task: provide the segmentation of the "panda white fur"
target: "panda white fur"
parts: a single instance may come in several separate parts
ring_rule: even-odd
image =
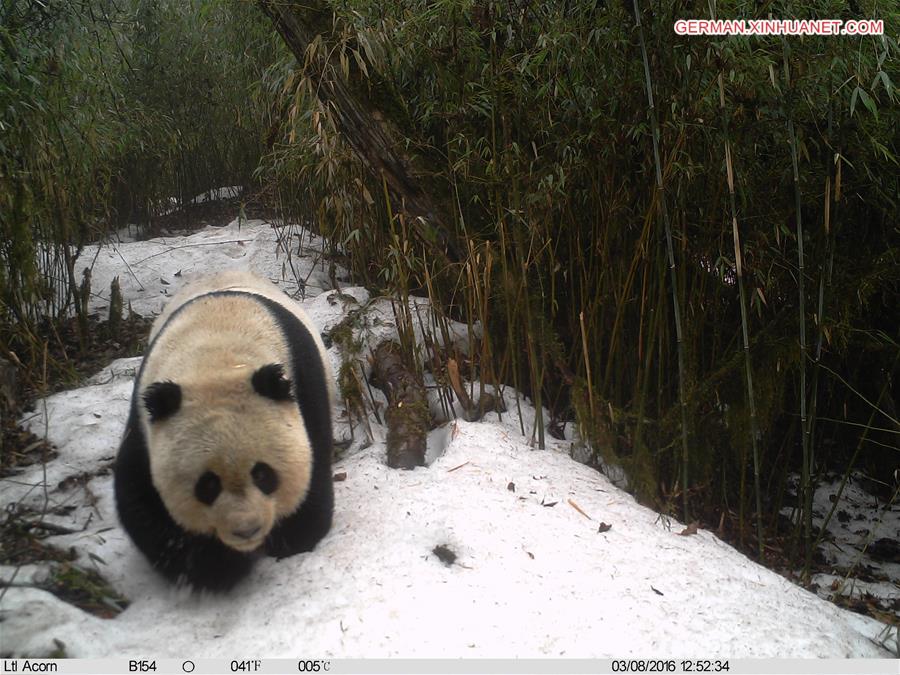
[[[115,493],[119,517],[130,537],[158,571],[170,580],[200,589],[226,590],[243,578],[261,552],[280,557],[311,550],[330,528],[333,508],[331,400],[334,384],[327,355],[317,330],[296,303],[271,283],[246,272],[229,272],[198,280],[177,294],[154,323],[143,363],[136,379],[130,414],[115,466]]]

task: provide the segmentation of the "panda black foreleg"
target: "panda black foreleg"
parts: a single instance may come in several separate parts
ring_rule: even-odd
[[[185,535],[178,543],[168,549],[154,564],[164,575],[178,583],[184,583],[198,589],[204,589],[214,591],[228,591],[245,577],[252,567],[256,555],[251,553],[242,553],[222,544],[219,540],[211,536]]]

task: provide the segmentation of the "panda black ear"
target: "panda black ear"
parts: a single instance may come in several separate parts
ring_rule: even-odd
[[[284,375],[284,367],[280,364],[269,364],[258,369],[253,375],[251,381],[254,389],[258,394],[277,401],[282,401],[293,400],[293,396],[291,392],[291,381]]]
[[[153,423],[162,420],[178,411],[181,405],[182,395],[181,387],[170,381],[154,383],[148,386],[143,395],[143,401]]]

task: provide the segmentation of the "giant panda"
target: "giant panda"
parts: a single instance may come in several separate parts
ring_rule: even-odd
[[[331,404],[334,382],[321,337],[301,308],[272,283],[245,272],[226,272],[191,283],[173,298],[153,324],[145,357],[135,381],[129,416],[114,468],[115,499],[121,524],[139,549],[162,575],[175,583],[218,592],[230,589],[248,573],[255,559],[264,554],[280,557],[311,550],[330,529],[333,509]]]

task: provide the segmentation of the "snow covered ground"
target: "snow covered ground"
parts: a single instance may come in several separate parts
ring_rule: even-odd
[[[830,598],[834,595],[842,595],[857,599],[878,598],[886,603],[900,598],[900,586],[882,578],[900,579],[900,564],[897,560],[897,547],[900,540],[900,504],[880,504],[863,486],[866,478],[858,473],[852,473],[841,492],[841,477],[831,477],[820,484],[813,497],[813,526],[817,529],[825,528],[824,544],[820,547],[832,572],[815,574],[812,579],[821,597]],[[786,506],[780,513],[793,519],[797,517],[796,510]],[[799,477],[793,481],[796,494]],[[825,526],[826,518],[830,513],[830,518]]]
[[[44,657],[63,643],[67,656],[236,657],[490,657],[888,657],[896,649],[897,629],[838,608],[744,557],[707,531],[681,537],[683,526],[644,508],[598,473],[568,458],[568,443],[549,439],[548,450],[535,450],[521,434],[512,389],[505,389],[508,413],[487,415],[481,423],[451,421],[430,434],[432,465],[404,473],[385,466],[384,429],[370,418],[375,441],[367,446],[359,429],[333,470],[347,476],[336,483],[335,525],[315,551],[282,560],[260,560],[248,580],[226,595],[193,594],[167,585],[152,570],[117,524],[110,468],[123,430],[138,358],[117,360],[76,390],[56,394],[39,403],[24,424],[59,448],[59,458],[0,481],[0,505],[18,503],[42,511],[47,487],[49,521],[76,532],[49,538],[48,544],[77,550],[81,566],[98,571],[132,603],[114,619],[92,617],[31,583],[47,573],[45,565],[0,569],[3,579],[16,578],[0,600],[0,653]],[[118,275],[127,302],[141,315],[158,314],[165,300],[192,276],[228,268],[249,268],[278,282],[299,299],[323,332],[334,326],[353,308],[367,307],[367,319],[358,331],[371,344],[395,333],[389,300],[371,300],[363,288],[332,289],[330,278],[346,281],[346,272],[322,267],[322,241],[296,230],[277,230],[261,220],[143,242],[124,242],[87,249],[80,260],[93,266],[94,309],[104,308],[111,279]],[[350,436],[345,410],[337,407],[336,437]],[[305,253],[288,258],[280,239],[295,251],[300,237]],[[523,402],[523,423],[529,431],[535,411]],[[82,473],[91,479],[74,485],[64,479]]]

